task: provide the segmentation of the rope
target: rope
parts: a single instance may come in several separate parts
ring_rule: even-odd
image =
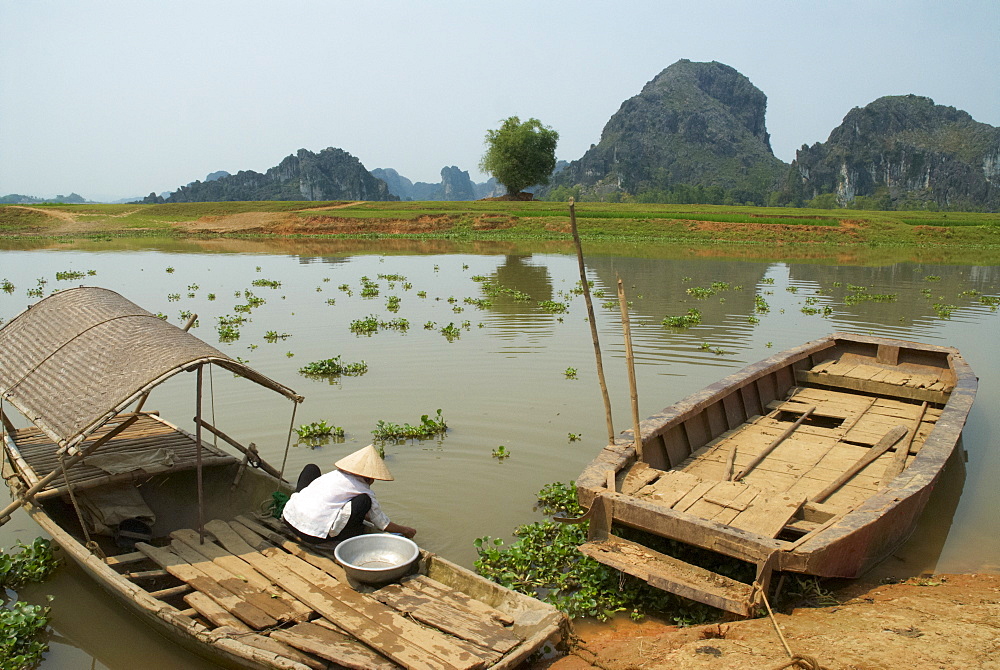
[[[68,476],[68,472],[65,462],[65,454],[60,454],[59,459],[67,489],[70,498],[79,523],[83,532],[86,546],[92,550],[97,546],[92,540],[84,520],[71,484]]]
[[[784,670],[787,668],[800,668],[803,670],[829,670],[821,665],[816,658],[808,655],[793,653],[776,620],[765,593],[759,582],[754,582],[753,586],[755,591],[760,594],[771,622],[790,660],[774,667],[770,670]]]

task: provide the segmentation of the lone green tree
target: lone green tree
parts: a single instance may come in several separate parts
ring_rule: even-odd
[[[558,132],[543,125],[538,119],[532,118],[522,123],[516,115],[503,121],[499,129],[487,131],[485,142],[487,149],[480,163],[480,169],[496,178],[507,190],[508,195],[515,196],[528,187],[539,184],[547,184],[556,164],[555,151],[558,139]]]

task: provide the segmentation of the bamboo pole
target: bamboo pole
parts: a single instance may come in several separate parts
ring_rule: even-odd
[[[195,419],[196,429],[196,450],[197,487],[199,543],[204,545],[204,515],[203,492],[202,447],[202,405],[203,383],[203,365],[199,365],[197,369],[196,392],[196,415]]]
[[[809,499],[813,502],[822,503],[860,472],[879,457],[900,440],[909,432],[905,426],[897,425],[892,428],[854,464],[821,492]]]
[[[617,288],[626,353],[626,359],[630,388],[630,393],[633,423],[634,444],[637,460],[642,462],[643,456],[642,439],[640,429],[640,422],[638,408],[638,399],[634,365],[634,357],[632,345],[629,319],[626,299],[622,280],[618,276],[617,283]]]
[[[745,467],[741,471],[731,478],[732,481],[738,481],[747,475],[758,465],[778,446],[794,432],[812,413],[817,408],[811,405],[798,419],[777,438],[773,441]],[[733,449],[735,453],[735,445]]]
[[[575,245],[581,281],[590,327],[595,355],[598,379],[606,412],[606,421],[608,436],[608,443],[613,444],[615,440],[615,433],[613,425],[611,404],[603,369],[602,355],[599,341],[598,332],[589,285],[587,278],[581,241],[578,232],[576,221],[574,200],[570,198],[569,205],[571,229]]]
[[[893,459],[887,467],[885,472],[882,477],[883,484],[888,484],[905,469],[906,460],[911,446],[919,430],[928,407],[928,402],[924,400],[919,413],[904,443],[896,447]]]

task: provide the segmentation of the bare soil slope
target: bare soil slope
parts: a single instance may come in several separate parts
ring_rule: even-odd
[[[795,609],[790,615],[775,615],[793,653],[813,657],[821,666],[830,670],[855,670],[1000,668],[1000,575],[950,575],[913,579],[893,585],[854,584],[837,594],[842,603],[831,607]],[[569,656],[534,666],[554,670],[576,670],[595,667],[607,670],[685,670],[703,668],[718,670],[782,667],[789,659],[770,620],[766,618],[682,629],[650,621],[637,624],[625,621],[603,626],[592,626],[581,630]]]

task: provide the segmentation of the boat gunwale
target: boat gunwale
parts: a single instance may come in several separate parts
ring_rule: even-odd
[[[876,524],[885,516],[933,486],[958,441],[975,396],[978,380],[956,348],[883,337],[836,332],[753,363],[683,398],[640,422],[639,429],[644,443],[699,414],[724,397],[774,372],[822,351],[837,346],[838,341],[881,344],[947,355],[949,364],[956,377],[955,385],[941,414],[914,460],[888,484],[855,507],[840,514],[834,522],[810,535],[791,542],[769,538],[700,517],[643,501],[634,496],[608,491],[606,484],[608,470],[618,473],[637,460],[632,429],[626,430],[612,444],[606,445],[580,475],[577,481],[580,503],[587,509],[598,494],[615,502],[616,514],[647,508],[666,518],[692,527],[692,531],[670,537],[744,560],[761,560],[774,550],[782,551],[780,569],[806,565],[809,555],[830,547],[862,528]],[[721,538],[739,542],[733,548],[717,541]],[[709,532],[710,542],[697,540]]]

